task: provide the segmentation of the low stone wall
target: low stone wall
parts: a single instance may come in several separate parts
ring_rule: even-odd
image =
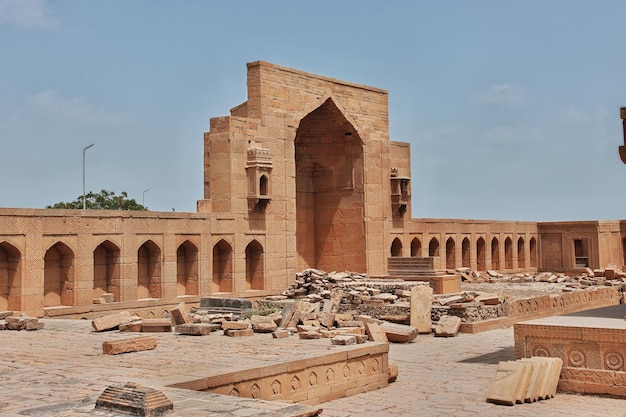
[[[388,343],[379,343],[369,342],[364,345],[300,360],[283,362],[279,364],[190,380],[169,385],[169,387],[196,390],[219,394],[266,400],[295,402],[304,404],[313,405],[387,386],[389,380]]]

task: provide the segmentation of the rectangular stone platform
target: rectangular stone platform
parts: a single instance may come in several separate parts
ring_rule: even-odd
[[[603,394],[626,397],[626,369],[623,364],[626,353],[626,305],[621,304],[616,306],[603,308],[569,315],[545,318],[518,323],[514,325],[516,358],[524,358],[535,356],[548,356],[561,358],[564,362],[558,387],[560,391],[587,394]]]

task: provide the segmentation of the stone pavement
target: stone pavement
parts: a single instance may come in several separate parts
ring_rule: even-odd
[[[41,410],[37,413],[24,410],[70,402],[89,409],[106,386],[133,381],[147,386],[160,387],[179,380],[182,375],[192,375],[203,367],[215,368],[216,372],[243,369],[257,363],[269,363],[278,359],[302,357],[316,350],[333,349],[327,340],[305,341],[292,337],[280,340],[281,345],[264,343],[266,335],[243,338],[231,338],[214,334],[202,337],[182,336],[171,333],[151,333],[159,342],[159,349],[120,355],[102,355],[102,341],[132,337],[137,334],[112,332],[96,333],[91,331],[90,322],[74,320],[45,320],[45,329],[31,332],[0,331],[0,416],[13,417],[62,415]],[[619,399],[560,394],[549,400],[509,407],[487,403],[485,400],[499,360],[514,360],[513,328],[474,334],[462,334],[453,338],[437,338],[420,334],[415,342],[407,345],[395,344],[390,345],[390,362],[400,366],[397,381],[382,389],[321,404],[317,408],[323,408],[322,416],[338,417],[349,416],[526,416],[564,417],[569,416],[626,416],[626,401]],[[276,413],[263,413],[273,407],[266,403],[254,410],[253,401],[230,397],[220,402],[214,395],[175,389],[166,395],[182,396],[189,392],[189,402],[211,401],[222,406],[224,410],[211,414],[179,411],[176,415],[268,415],[281,415],[281,406],[275,406]],[[64,416],[79,415],[65,412]]]

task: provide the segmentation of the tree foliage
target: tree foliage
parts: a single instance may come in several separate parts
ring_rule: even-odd
[[[108,210],[128,210],[147,211],[148,209],[134,199],[129,198],[127,193],[123,191],[117,196],[114,191],[102,190],[98,193],[88,192],[85,196],[85,209]],[[59,209],[83,209],[83,198],[81,194],[77,199],[71,202],[60,202],[53,205],[46,206],[46,208]]]

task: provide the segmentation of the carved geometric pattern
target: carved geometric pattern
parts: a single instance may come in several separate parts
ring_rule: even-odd
[[[317,384],[317,375],[315,372],[311,372],[309,375],[309,383],[312,387],[313,386]]]
[[[349,377],[350,375],[350,369],[348,365],[346,363],[343,368],[343,373],[344,377]]]
[[[361,375],[365,374],[365,365],[363,361],[359,362],[358,373]]]
[[[296,376],[294,376],[291,381],[291,387],[293,391],[298,390],[300,387],[300,379]]]
[[[617,352],[612,351],[606,353],[604,358],[604,362],[606,369],[617,371],[621,371],[623,367],[624,363],[624,359],[623,359],[622,355]]]
[[[327,382],[332,382],[334,379],[334,371],[332,368],[328,368],[326,372],[326,376]]]
[[[272,391],[275,395],[281,393],[281,384],[278,380],[274,380],[272,384],[271,385]]]
[[[569,365],[573,367],[582,367],[584,366],[586,362],[586,358],[584,353],[578,350],[573,350],[569,352],[568,357],[569,361]]]
[[[374,358],[372,361],[372,368],[373,372],[378,372],[379,368],[379,364],[378,359]]]
[[[239,391],[237,389],[233,388],[230,392],[229,394],[230,396],[234,396],[239,397],[240,395]]]
[[[258,385],[254,383],[250,389],[250,394],[251,398],[255,399],[259,398],[260,394],[260,389]]]

